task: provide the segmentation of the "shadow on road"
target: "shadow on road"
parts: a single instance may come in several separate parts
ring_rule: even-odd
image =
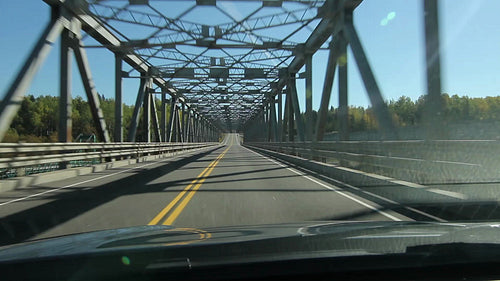
[[[49,202],[19,212],[4,216],[0,220],[0,245],[5,245],[22,242],[43,232],[49,229],[72,219],[90,210],[113,200],[121,196],[147,192],[158,192],[164,189],[166,185],[156,186],[145,185],[146,183],[180,168],[209,154],[222,148],[218,147],[204,152],[168,162],[158,167],[151,169],[138,169],[135,174],[109,183],[89,188],[82,186],[72,188],[64,189],[65,192],[58,193],[42,199],[49,199]]]

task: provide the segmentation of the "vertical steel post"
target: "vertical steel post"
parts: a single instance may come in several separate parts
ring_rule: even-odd
[[[339,139],[343,141],[349,140],[349,132],[348,91],[348,74],[347,47],[347,43],[341,34],[340,36],[339,45],[339,54],[340,52],[339,61],[339,100],[338,118],[339,126]]]
[[[185,112],[185,103],[183,102],[181,106],[181,120],[180,124],[181,132],[181,141],[184,142],[186,138],[185,136],[186,132],[186,128],[185,123],[186,119]]]
[[[61,142],[72,142],[72,111],[71,76],[72,72],[71,63],[72,58],[71,41],[74,40],[74,35],[69,29],[63,29],[61,36],[60,63],[60,88],[59,111],[59,118],[58,141]]]
[[[266,126],[267,132],[266,139],[264,139],[268,142],[272,140],[272,131],[271,112],[271,104],[269,100],[266,100],[264,104],[264,121]]]
[[[276,108],[275,97],[273,96],[271,96],[270,107],[270,118],[269,122],[271,123],[271,141],[275,142],[277,141],[277,137],[278,131],[276,117]]]
[[[168,133],[167,131],[168,137],[168,142],[172,142],[172,140],[176,140],[174,138],[175,134],[175,130],[174,125],[175,127],[175,111],[176,97],[172,96],[171,98],[170,105],[170,114],[169,118]]]
[[[446,126],[444,126],[444,109],[443,111],[444,103],[441,93],[441,80],[440,57],[439,29],[438,8],[438,0],[424,0],[424,7],[425,38],[426,54],[426,68],[427,90],[427,97],[425,105],[424,122],[426,129],[427,139],[442,139],[447,137]]]
[[[115,55],[115,112],[114,121],[115,125],[114,132],[114,142],[123,142],[123,110],[122,87],[122,64],[123,54],[116,52]]]
[[[277,132],[276,141],[280,142],[282,141],[283,131],[283,110],[282,105],[283,107],[282,95],[282,91],[280,88],[277,95],[278,97],[277,122]]]
[[[204,122],[205,124],[203,117],[202,119],[200,115],[200,142],[205,142],[204,133],[205,129],[204,124],[205,126]]]
[[[143,121],[144,137],[143,141],[150,143],[151,141],[151,95],[150,91],[149,78],[146,84],[148,85],[145,92],[144,96],[143,109]]]
[[[167,130],[167,121],[166,117],[167,113],[167,101],[166,97],[167,93],[166,92],[162,87],[161,92],[161,107],[160,111],[161,111],[160,125],[161,139],[164,143],[168,141]]]
[[[284,142],[287,140],[286,136],[287,128],[288,130],[289,116],[289,107],[290,99],[288,93],[288,89],[285,93],[285,94],[284,113],[282,126],[282,130],[281,137],[280,141]]]
[[[306,54],[305,59],[305,82],[306,86],[305,97],[305,105],[306,109],[305,116],[306,121],[305,128],[306,141],[312,141],[313,137],[313,129],[314,125],[312,109],[312,100],[313,96],[312,89],[312,60],[313,54]]]
[[[186,113],[187,114],[186,118],[185,141],[188,142],[192,142],[191,137],[191,128],[192,130],[191,121],[191,110],[188,106]]]
[[[195,142],[199,142],[198,135],[198,113],[194,112],[193,113],[193,141]]]
[[[151,102],[150,100],[151,106],[151,113],[152,123],[154,131],[155,138],[154,141],[157,142],[162,142],[163,139],[161,135],[160,130],[158,119],[158,113],[156,105],[156,99],[154,94],[151,94],[150,96]]]
[[[304,130],[304,124],[303,119],[300,113],[300,108],[298,100],[296,85],[296,83],[295,74],[292,74],[292,76],[289,82],[291,93],[291,103],[293,107],[293,112],[295,116],[295,122],[297,129],[298,136],[300,141],[305,141]]]
[[[292,94],[292,88],[289,83],[287,87],[287,92],[288,98],[287,96],[288,108],[288,141],[293,142],[294,140],[295,133],[294,108]]]
[[[176,141],[179,142],[183,142],[182,135],[181,118],[180,114],[181,115],[180,111],[181,111],[179,106],[176,106]]]

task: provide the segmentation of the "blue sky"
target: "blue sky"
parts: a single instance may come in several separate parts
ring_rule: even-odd
[[[365,0],[355,11],[354,22],[385,100],[395,100],[403,94],[415,99],[425,93],[424,50],[422,7],[422,0]],[[476,0],[440,0],[440,14],[442,54],[442,76],[443,92],[474,97],[500,95],[500,36],[498,32],[500,28],[500,1]],[[21,1],[0,1],[0,97],[4,96],[9,86],[47,22],[49,17],[49,7],[41,0],[23,0]],[[114,97],[114,55],[105,49],[87,49],[91,68],[98,91],[108,97]],[[42,95],[58,95],[59,53],[57,43],[34,80],[27,94]],[[348,53],[349,65],[349,104],[359,106],[368,106],[369,102],[352,55]],[[318,109],[326,65],[327,52],[316,53],[313,59],[313,97],[314,109]],[[137,79],[124,79],[124,100],[126,104],[134,104],[138,85]],[[85,95],[75,66],[72,85],[74,95]],[[304,81],[298,81],[299,99],[303,102]],[[331,105],[337,106],[337,85],[335,82]]]

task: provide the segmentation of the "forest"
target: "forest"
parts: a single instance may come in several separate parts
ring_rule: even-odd
[[[8,132],[2,142],[57,142],[58,112],[58,97],[50,96],[37,96],[29,95],[22,100],[21,108],[14,119]],[[443,115],[447,124],[469,121],[500,120],[500,96],[494,97],[474,98],[463,96],[443,94],[444,108]],[[413,100],[403,95],[400,99],[388,101],[388,108],[397,127],[418,126],[422,123],[425,96]],[[96,130],[93,124],[91,113],[87,102],[82,97],[78,96],[72,100],[73,138],[76,139],[80,134],[87,135],[94,134]],[[366,108],[357,106],[349,106],[349,123],[350,131],[354,132],[358,131],[377,130],[377,123],[371,107]],[[100,96],[100,103],[109,131],[113,133],[114,125],[114,100]],[[338,130],[337,108],[331,107],[327,115],[326,132],[334,132]],[[133,112],[133,105],[123,105],[123,124],[130,124]],[[124,126],[124,137],[128,134],[127,125]],[[138,138],[140,138],[142,131],[139,125],[138,132]],[[318,112],[313,112],[314,120]]]

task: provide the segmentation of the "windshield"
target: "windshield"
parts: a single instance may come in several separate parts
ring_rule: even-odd
[[[328,222],[348,223],[357,222],[496,222],[500,217],[499,199],[500,101],[499,2],[458,0],[356,1],[249,1],[202,0],[196,1],[114,0],[0,1],[0,100],[0,246],[72,234],[144,226],[173,226],[185,237],[161,245],[181,245],[215,240],[213,228],[260,226],[294,223],[296,235],[316,235],[300,228]],[[401,229],[386,237],[406,237]]]

